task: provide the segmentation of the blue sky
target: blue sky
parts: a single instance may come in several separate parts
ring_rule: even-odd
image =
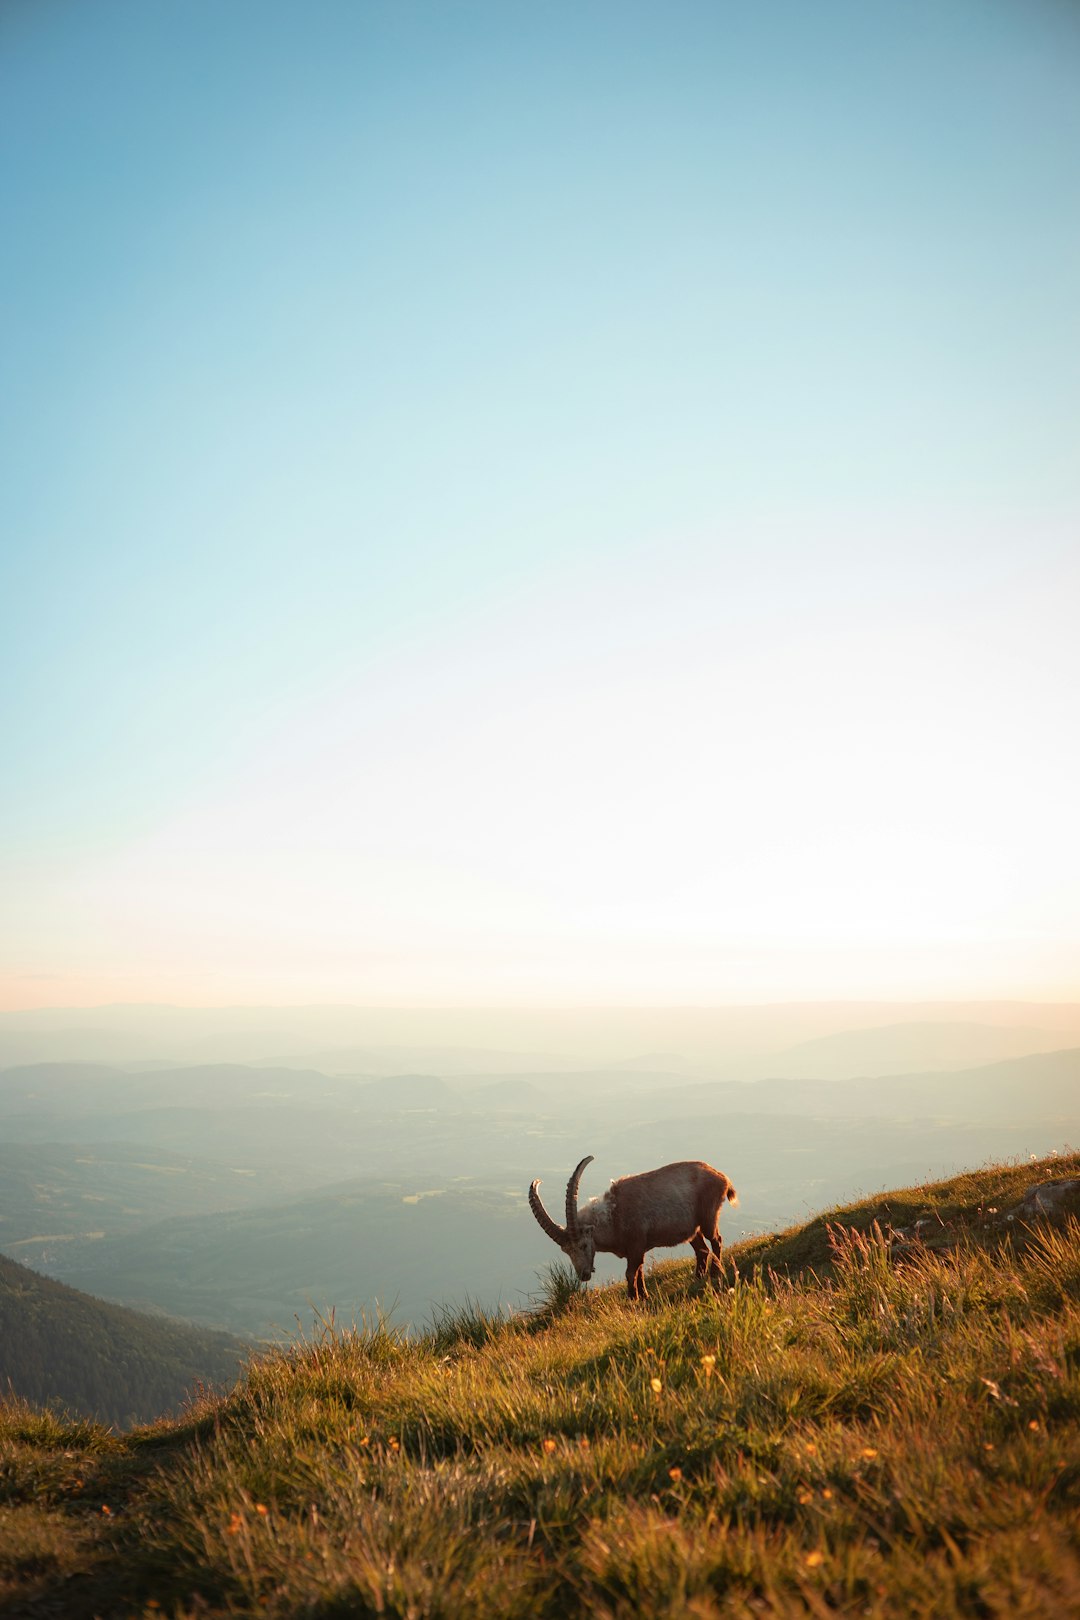
[[[3,1000],[162,999],[717,999],[774,994],[1076,993],[1080,980],[1074,840],[1080,403],[1080,21],[1069,5],[997,3],[687,5],[16,4],[0,22],[0,161],[4,220],[0,499],[4,515],[2,876],[13,910],[0,958]]]

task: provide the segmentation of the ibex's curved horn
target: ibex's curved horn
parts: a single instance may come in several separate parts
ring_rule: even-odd
[[[529,1203],[535,1218],[549,1237],[561,1246],[565,1243],[568,1235],[565,1229],[561,1227],[553,1220],[544,1207],[537,1190],[540,1183],[538,1178],[532,1182],[529,1192]]]
[[[593,1160],[594,1156],[590,1155],[582,1159],[571,1176],[567,1186],[566,1197],[566,1215],[567,1231],[571,1237],[577,1237],[579,1228],[578,1217],[578,1188],[584,1170]]]

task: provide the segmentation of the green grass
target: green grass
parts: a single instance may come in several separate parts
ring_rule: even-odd
[[[119,1435],[11,1406],[0,1423],[0,1611],[33,1615],[491,1617],[681,1615],[1057,1616],[1080,1611],[1080,1236],[1076,1220],[1025,1232],[980,1224],[976,1211],[1016,1200],[1035,1179],[1080,1175],[1080,1154],[889,1195],[892,1218],[937,1209],[952,1223],[953,1246],[892,1254],[873,1221],[888,1218],[878,1198],[803,1228],[732,1252],[741,1280],[719,1298],[691,1284],[692,1261],[671,1261],[651,1274],[649,1304],[631,1306],[616,1288],[582,1292],[557,1270],[534,1314],[506,1321],[468,1306],[441,1312],[427,1336],[410,1340],[383,1323],[357,1333],[325,1325],[310,1341],[257,1360],[227,1398],[196,1402],[185,1419]]]

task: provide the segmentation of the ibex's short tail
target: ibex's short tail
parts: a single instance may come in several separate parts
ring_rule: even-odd
[[[734,1205],[738,1205],[738,1195],[735,1188],[729,1183],[725,1198]]]

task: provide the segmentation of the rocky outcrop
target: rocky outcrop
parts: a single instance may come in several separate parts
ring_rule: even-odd
[[[951,1247],[965,1231],[1027,1226],[1040,1221],[1062,1221],[1071,1216],[1080,1216],[1080,1177],[1052,1182],[1041,1182],[1028,1188],[1018,1203],[1006,1209],[995,1206],[982,1207],[968,1214],[958,1214],[946,1219],[935,1211],[920,1217],[909,1226],[890,1228],[889,1241],[894,1251],[903,1251],[917,1246],[938,1248]]]

